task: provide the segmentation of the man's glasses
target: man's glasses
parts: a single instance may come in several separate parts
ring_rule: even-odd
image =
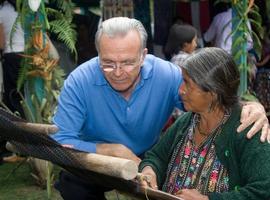
[[[137,67],[141,60],[141,56],[140,59],[135,61],[126,61],[122,63],[118,64],[114,63],[101,63],[101,67],[103,71],[107,72],[111,72],[117,68],[118,67],[122,70],[127,71],[125,72],[129,72],[133,70]]]

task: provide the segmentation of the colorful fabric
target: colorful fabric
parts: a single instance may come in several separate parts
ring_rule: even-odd
[[[229,184],[229,191],[220,193],[216,192],[209,193],[208,196],[209,200],[245,200],[249,199],[258,200],[263,200],[270,199],[270,146],[267,142],[263,143],[260,140],[261,132],[258,133],[250,139],[246,139],[246,135],[250,128],[250,127],[239,133],[237,133],[236,128],[240,125],[241,107],[237,105],[232,108],[230,117],[224,124],[220,133],[216,137],[214,142],[216,154],[221,163],[228,170]],[[145,153],[145,157],[140,164],[139,169],[140,172],[145,166],[151,166],[157,175],[157,183],[160,190],[166,179],[168,164],[177,145],[186,134],[193,116],[193,113],[187,112],[180,117],[164,135],[159,142],[152,149]]]
[[[195,128],[198,123],[198,115],[194,115],[194,117],[191,124],[187,130],[188,131],[186,135],[177,145],[175,149],[168,167],[167,176],[168,177],[163,187],[163,190],[172,194],[174,194],[182,189],[196,189],[203,194],[207,194],[211,192],[221,192],[228,191],[228,175],[227,171],[221,163],[216,154],[214,142],[214,139],[220,130],[214,130],[210,136],[198,146],[196,147],[194,140],[194,136]]]

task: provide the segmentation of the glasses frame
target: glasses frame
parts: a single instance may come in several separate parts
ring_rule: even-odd
[[[124,71],[129,72],[135,69],[142,60],[142,55],[140,55],[139,59],[135,59],[137,60],[133,62],[135,63],[121,63],[117,64],[116,62],[105,64],[107,63],[102,63],[100,60],[100,65],[101,69],[105,72],[109,72],[108,73],[113,71],[118,68],[119,68]],[[105,66],[107,67],[104,67]]]

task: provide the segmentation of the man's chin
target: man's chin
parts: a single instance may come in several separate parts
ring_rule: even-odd
[[[116,91],[116,92],[123,93],[124,93],[128,91],[130,87],[113,87],[112,85],[112,89]]]
[[[114,86],[116,85],[111,85],[112,89],[117,92],[121,94],[125,94],[125,95],[129,93],[132,89],[133,87],[132,86],[134,85],[126,85],[118,86],[120,85]]]

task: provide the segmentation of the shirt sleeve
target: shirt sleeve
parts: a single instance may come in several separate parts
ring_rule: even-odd
[[[210,26],[206,32],[204,33],[203,37],[206,42],[210,42],[214,40],[216,36],[217,32],[216,34],[217,29],[216,24],[218,19],[216,18],[218,17],[214,17],[214,18],[211,24],[210,25]]]
[[[61,92],[59,99],[57,111],[53,119],[53,121],[59,129],[59,131],[51,137],[61,144],[70,145],[74,148],[82,151],[96,153],[96,143],[91,142],[87,141],[83,141],[80,137],[80,133],[86,120],[87,114],[87,109],[84,96],[83,90],[80,84],[82,84],[77,77],[75,79],[72,73],[65,82],[64,86]]]
[[[175,77],[175,81],[174,94],[175,107],[179,108],[180,110],[184,110],[183,102],[182,101],[181,97],[179,93],[179,89],[183,81],[182,72],[181,68],[178,66],[176,66],[175,74],[174,79]]]

